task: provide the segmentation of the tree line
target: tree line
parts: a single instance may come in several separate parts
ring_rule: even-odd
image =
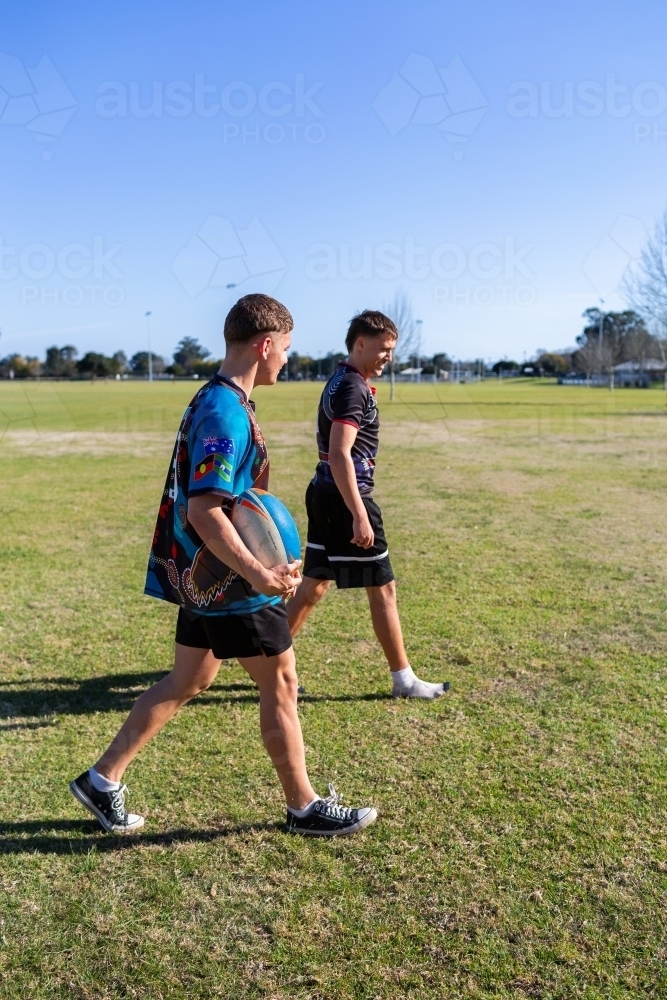
[[[574,349],[561,351],[538,350],[532,359],[522,364],[512,359],[503,358],[490,365],[482,358],[454,362],[445,352],[423,355],[413,336],[403,343],[393,364],[395,375],[406,369],[420,368],[423,377],[436,376],[453,370],[478,374],[513,372],[535,376],[558,377],[573,373],[591,374],[599,372],[609,373],[618,363],[632,361],[641,370],[646,362],[665,362],[667,342],[649,331],[643,319],[636,311],[604,312],[597,308],[589,308],[584,313],[585,324]],[[126,376],[146,377],[149,372],[149,355],[147,351],[138,351],[128,359],[122,350],[109,356],[96,352],[86,352],[82,357],[73,345],[48,347],[44,360],[14,353],[0,359],[0,377],[19,378],[53,377],[66,379],[87,378],[111,378]],[[220,367],[221,359],[212,358],[209,351],[194,338],[185,336],[176,347],[171,364],[155,353],[151,354],[153,375],[164,376],[209,378]],[[291,380],[309,380],[329,378],[345,353],[331,351],[319,357],[292,351],[281,377]]]
[[[629,362],[642,371],[645,365],[654,371],[667,368],[667,215],[665,211],[635,265],[630,270],[622,287],[631,308],[621,311],[605,311],[593,306],[583,312],[584,326],[572,349],[558,351],[539,349],[531,360],[522,364],[504,357],[489,367],[483,359],[455,363],[442,351],[426,358],[421,349],[422,326],[406,293],[399,289],[391,301],[381,307],[399,329],[399,340],[391,368],[391,376],[407,368],[420,368],[423,375],[437,375],[454,369],[479,373],[520,372],[527,375],[562,376],[572,373],[590,375],[597,373],[611,374],[616,365]],[[54,346],[47,349],[45,359],[14,353],[0,359],[0,377],[19,378],[41,377],[78,378],[112,377],[130,375],[145,377],[149,371],[149,353],[141,350],[128,359],[122,350],[110,356],[90,351],[81,356],[74,345]],[[184,336],[177,346],[171,364],[155,353],[150,355],[153,374],[209,378],[221,364],[196,338]],[[309,379],[329,377],[344,354],[332,351],[319,359],[293,351],[290,355],[282,377],[290,379]]]
[[[104,378],[127,375],[146,376],[149,371],[149,351],[140,351],[128,358],[122,350],[108,356],[94,351],[86,352],[80,359],[78,349],[72,345],[60,347],[54,345],[46,350],[45,359],[17,354],[11,354],[0,360],[0,377],[24,378],[29,377],[53,377],[71,379],[79,377]],[[219,367],[221,361],[210,359],[210,352],[194,338],[186,336],[181,340],[173,354],[173,361],[169,364],[162,356],[150,352],[153,374],[161,375],[210,377]]]

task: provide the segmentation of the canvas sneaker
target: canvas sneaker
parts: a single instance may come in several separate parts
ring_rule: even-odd
[[[89,772],[87,771],[70,783],[70,790],[76,799],[95,816],[106,831],[112,833],[131,833],[144,826],[144,817],[126,812],[124,800],[127,787],[123,784],[118,790],[111,792],[101,792],[94,788],[90,779]]]
[[[333,785],[329,784],[329,796],[323,799],[318,799],[308,813],[303,817],[295,816],[288,808],[286,826],[287,832],[308,836],[330,837],[351,835],[373,823],[377,817],[377,811],[373,807],[353,808],[340,805],[342,796],[337,794]]]

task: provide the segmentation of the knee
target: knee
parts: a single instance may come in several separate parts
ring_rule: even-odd
[[[189,697],[192,698],[204,693],[211,685],[213,679],[208,678],[197,681],[194,681],[192,685]]]
[[[312,607],[315,607],[328,591],[331,585],[331,580],[321,580],[313,581],[307,588],[304,593],[304,599],[306,603]]]
[[[275,683],[276,695],[279,701],[296,701],[298,692],[298,681],[295,664],[289,663],[278,667],[275,674]]]
[[[370,601],[379,604],[393,604],[396,600],[396,587],[394,580],[380,587],[368,587],[367,590]]]
[[[170,677],[171,685],[176,699],[184,703],[204,693],[211,685],[214,678],[206,675],[196,676],[185,679],[178,677]]]

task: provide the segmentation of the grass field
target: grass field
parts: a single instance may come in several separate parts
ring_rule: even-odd
[[[300,708],[311,776],[322,792],[332,779],[348,802],[376,804],[379,821],[361,836],[337,843],[303,841],[283,834],[280,790],[259,740],[256,691],[237,664],[224,662],[215,686],[185,709],[129,769],[130,807],[148,815],[144,836],[116,841],[100,833],[70,796],[66,785],[106,746],[138,693],[170,668],[175,609],[142,596],[146,558],[175,429],[193,385],[1,383],[0,712],[0,995],[9,1000],[120,998],[350,998],[635,998],[667,996],[667,507],[667,410],[663,391],[586,389],[509,382],[476,386],[400,386],[394,405],[379,388],[383,433],[377,496],[383,506],[411,661],[421,676],[452,681],[451,693],[436,703],[394,703],[361,593],[331,593],[297,641],[299,675],[308,692]],[[314,463],[313,427],[318,385],[281,385],[257,392],[258,415],[272,452],[272,487],[304,524],[302,497]]]

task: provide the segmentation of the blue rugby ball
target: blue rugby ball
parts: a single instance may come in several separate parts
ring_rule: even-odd
[[[251,488],[236,497],[231,514],[232,523],[246,546],[265,568],[272,568],[300,558],[301,546],[297,527],[290,513],[283,503],[270,493],[260,489]]]

